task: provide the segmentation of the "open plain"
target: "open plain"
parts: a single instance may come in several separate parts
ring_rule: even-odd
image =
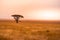
[[[60,40],[60,22],[54,21],[55,22],[49,21],[22,21],[18,23],[15,23],[15,21],[7,20],[0,20],[0,40]]]

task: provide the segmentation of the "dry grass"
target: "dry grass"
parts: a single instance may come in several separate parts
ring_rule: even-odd
[[[13,21],[0,21],[0,40],[60,40],[60,23],[56,22],[58,23],[50,23],[44,22],[46,23],[42,22],[37,22],[33,21],[35,22],[31,21],[24,21],[17,23],[16,23]]]

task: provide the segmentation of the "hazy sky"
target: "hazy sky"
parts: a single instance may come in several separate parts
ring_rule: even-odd
[[[11,16],[11,15],[16,14],[23,15],[24,17],[24,19],[33,20],[60,20],[60,0],[0,0],[0,19],[13,19]]]

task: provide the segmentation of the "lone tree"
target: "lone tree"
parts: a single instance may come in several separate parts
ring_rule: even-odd
[[[21,15],[12,15],[12,18],[13,16],[16,22],[17,24],[18,22],[20,17],[21,18],[25,18]]]

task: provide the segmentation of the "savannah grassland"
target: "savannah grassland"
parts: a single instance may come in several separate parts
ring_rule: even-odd
[[[46,21],[47,22],[35,21],[22,21],[18,23],[15,23],[15,21],[11,21],[5,20],[6,21],[2,20],[4,21],[0,21],[0,40],[60,40],[60,22],[48,22]]]

